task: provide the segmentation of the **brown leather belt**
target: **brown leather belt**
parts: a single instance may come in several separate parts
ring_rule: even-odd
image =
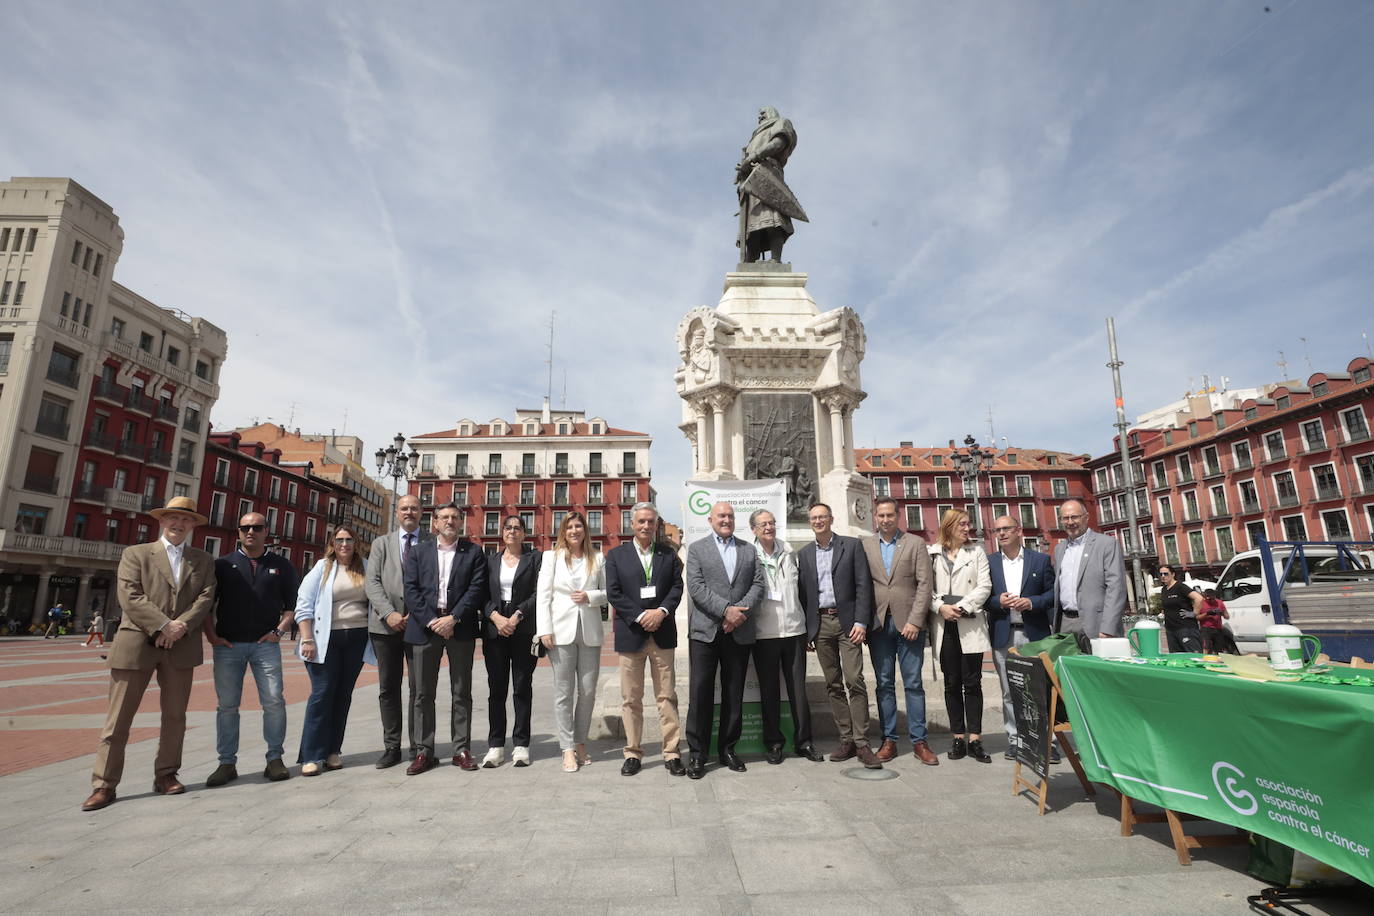
[[[838,611],[835,607],[823,607],[818,609],[819,613],[825,615],[837,615]]]

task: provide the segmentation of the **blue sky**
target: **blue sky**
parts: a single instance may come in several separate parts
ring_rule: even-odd
[[[761,105],[777,106],[800,134],[787,179],[810,216],[785,250],[822,308],[855,307],[867,324],[866,399],[854,422],[861,447],[987,435],[986,411],[1013,445],[1104,453],[1114,421],[1104,319],[1116,315],[1131,416],[1178,397],[1205,374],[1243,387],[1277,378],[1280,349],[1293,375],[1344,368],[1374,331],[1374,65],[1374,4],[1353,0],[1243,2],[471,3],[98,4],[12,1],[4,5],[5,89],[0,101],[0,169],[12,175],[71,175],[116,208],[127,236],[115,278],[162,305],[206,316],[230,332],[230,355],[212,422],[222,427],[268,418],[314,430],[347,429],[374,447],[393,435],[449,428],[461,415],[486,420],[541,401],[548,314],[556,309],[555,404],[566,403],[654,435],[653,472],[670,516],[690,460],[671,376],[677,360],[672,333],[684,311],[719,299],[723,274],[735,264],[733,166]]]

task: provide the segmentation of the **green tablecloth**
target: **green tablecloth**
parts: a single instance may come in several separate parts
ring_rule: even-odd
[[[1374,687],[1354,684],[1259,682],[1197,668],[1144,664],[1086,656],[1069,656],[1055,662],[1079,753],[1088,778],[1111,786],[1135,799],[1235,826],[1276,840],[1374,885]],[[1187,657],[1169,656],[1175,665],[1186,664]]]

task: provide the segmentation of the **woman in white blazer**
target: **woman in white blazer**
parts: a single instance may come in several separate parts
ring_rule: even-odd
[[[954,745],[947,755],[952,761],[969,756],[982,763],[991,763],[991,758],[983,748],[980,737],[983,706],[982,683],[982,660],[990,645],[983,606],[991,592],[990,570],[986,554],[980,546],[969,541],[970,525],[968,514],[956,509],[948,509],[941,519],[938,543],[929,547],[934,574],[931,616],[935,648],[945,682],[945,698]]]
[[[536,611],[539,640],[548,651],[555,679],[555,713],[565,772],[574,772],[590,762],[586,744],[594,707],[603,637],[601,610],[607,601],[602,557],[588,543],[586,522],[581,513],[571,512],[561,524],[553,550],[545,552],[540,570]]]
[[[351,529],[341,527],[335,531],[323,559],[317,562],[300,584],[295,615],[300,631],[297,653],[306,663],[312,690],[306,706],[298,762],[303,776],[314,776],[323,771],[342,768],[341,748],[355,683],[365,662],[377,664],[367,633],[369,607],[364,588],[365,564]]]

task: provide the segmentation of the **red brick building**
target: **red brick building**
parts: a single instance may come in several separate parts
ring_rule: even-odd
[[[546,403],[542,410],[518,410],[514,420],[494,419],[486,424],[463,418],[452,429],[412,436],[409,448],[420,453],[416,478],[409,482],[407,492],[421,499],[423,528],[428,531],[434,507],[453,501],[463,508],[463,533],[490,552],[501,548],[501,518],[514,513],[522,518],[535,549],[551,549],[558,527],[569,512],[580,511],[587,519],[590,539],[604,551],[633,536],[628,517],[635,502],[655,500],[649,465],[650,437],[644,433],[611,427],[602,417],[587,417],[583,411],[553,410]]]
[[[1086,456],[1054,451],[1013,447],[997,451],[991,471],[979,476],[979,504],[984,532],[990,532],[992,519],[1005,514],[1020,519],[1028,547],[1043,551],[1064,534],[1059,526],[1059,506],[1068,499],[1086,500],[1089,495]],[[953,448],[920,446],[904,441],[899,448],[856,449],[856,470],[873,481],[874,497],[896,498],[903,527],[931,542],[938,536],[939,519],[947,508],[961,508],[974,517],[973,489],[966,491],[952,459]]]
[[[283,462],[281,449],[267,448],[260,442],[244,440],[238,431],[210,432],[198,505],[210,520],[193,532],[194,543],[217,557],[231,551],[237,542],[237,520],[249,512],[261,513],[268,520],[268,549],[287,557],[303,573],[325,554],[329,533],[349,518],[349,504],[355,496],[350,489],[315,475],[310,462]]]
[[[1236,551],[1252,548],[1260,535],[1277,540],[1334,540],[1369,539],[1374,532],[1374,445],[1369,424],[1374,405],[1370,359],[1354,359],[1343,373],[1314,373],[1304,385],[1279,385],[1264,396],[1210,413],[1180,412],[1172,425],[1162,429],[1132,429],[1127,432],[1134,488],[1127,488],[1117,451],[1090,461],[1098,525],[1128,546],[1139,543],[1147,556],[1187,566],[1191,574],[1217,573]],[[1124,514],[1128,497],[1137,501],[1139,528],[1133,538]]]

